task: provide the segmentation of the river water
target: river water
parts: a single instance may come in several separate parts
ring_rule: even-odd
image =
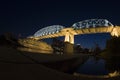
[[[82,65],[78,65],[78,67],[74,72],[82,74],[95,75],[104,75],[108,74],[108,71],[105,67],[105,63],[107,62],[103,59],[98,59],[97,61],[97,58],[92,56],[90,56],[87,61],[85,61]]]
[[[90,75],[94,76],[92,75],[97,76],[107,76],[105,75],[113,77],[116,76],[120,76],[120,60],[119,56],[113,56],[105,58],[102,57],[90,56],[89,57],[82,65],[78,65],[78,66],[73,72],[74,74],[81,75],[81,74],[84,75]]]
[[[89,56],[85,57],[86,56],[82,57],[82,55],[79,59],[75,59],[66,61],[51,63],[47,64],[47,68],[48,67],[55,69],[59,71],[61,71],[65,73],[71,74],[74,75],[72,74],[77,74],[77,75],[79,74],[82,75],[80,74],[85,75],[90,75],[99,76],[112,74],[113,75],[114,73],[114,76],[119,74],[120,72],[120,60],[119,56],[115,57],[105,58],[93,56]]]

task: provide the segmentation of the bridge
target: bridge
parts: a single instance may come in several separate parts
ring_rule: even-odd
[[[48,38],[52,38],[56,37],[65,36],[64,42],[69,42],[70,44],[74,44],[74,36],[77,35],[86,34],[101,33],[109,33],[112,35],[110,36],[115,36],[119,37],[120,35],[120,26],[115,26],[107,20],[105,19],[88,19],[90,20],[85,20],[75,23],[70,27],[66,28],[64,26],[58,25],[54,25],[43,28],[37,31],[34,35],[29,37],[30,38],[32,38],[38,40]]]
[[[68,42],[70,42],[68,43],[74,44],[74,35],[88,34],[99,33],[109,33],[113,36],[118,36],[116,37],[120,36],[120,26],[115,26],[107,20],[105,19],[88,19],[90,20],[86,20],[75,23],[70,27],[68,28],[63,27],[65,26],[58,25],[54,25],[43,28],[37,31],[34,35],[29,37],[29,38],[33,38],[37,40],[48,38],[52,38],[56,37],[65,36],[65,40],[63,41]]]

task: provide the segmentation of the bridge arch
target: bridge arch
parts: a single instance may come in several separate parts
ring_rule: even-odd
[[[60,32],[63,28],[64,30],[64,26],[58,25],[51,25],[53,26],[48,26],[37,31],[34,35],[34,37],[38,37],[47,35],[52,34],[54,34]]]
[[[113,26],[113,24],[107,20],[105,19],[87,19],[89,20],[84,20],[73,24],[72,27],[72,28],[77,29],[91,28],[98,27],[102,27]]]

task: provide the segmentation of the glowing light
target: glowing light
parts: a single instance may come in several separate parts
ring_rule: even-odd
[[[52,25],[54,26],[49,26],[41,29],[37,31],[34,35],[34,37],[38,37],[42,35],[53,34],[56,32],[58,32],[64,28],[63,26],[59,25]]]
[[[99,27],[104,26],[102,27],[107,26],[113,26],[108,20],[104,19],[88,19],[90,20],[86,20],[78,22],[73,24],[72,27],[76,29],[77,28],[81,28],[79,29],[84,28],[95,27]]]
[[[120,74],[118,71],[115,71],[112,73],[107,74],[111,77],[119,76]]]
[[[111,32],[112,37],[113,36],[119,37],[118,30],[116,27],[112,29],[114,30]]]

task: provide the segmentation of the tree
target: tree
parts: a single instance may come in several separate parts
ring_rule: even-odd
[[[111,39],[107,41],[106,48],[107,52],[111,53],[115,55],[120,54],[120,37],[112,37]]]

